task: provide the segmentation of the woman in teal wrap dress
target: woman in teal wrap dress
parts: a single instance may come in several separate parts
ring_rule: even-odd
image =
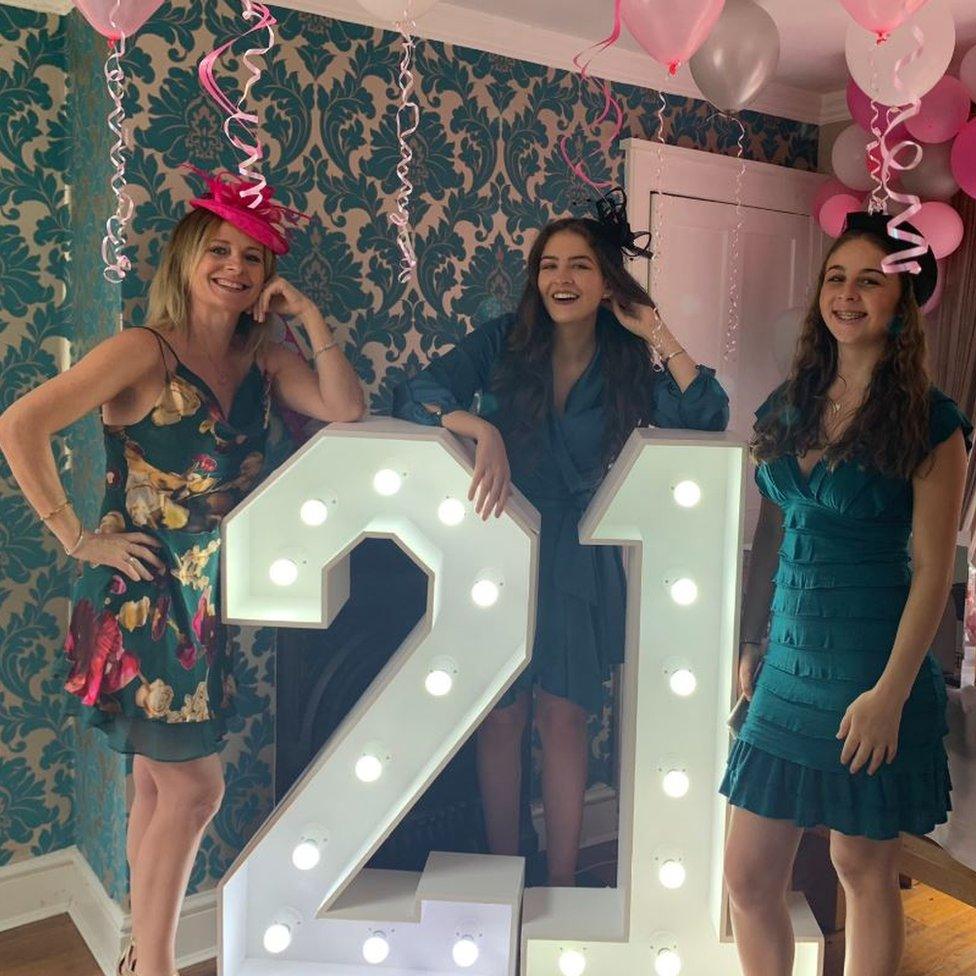
[[[570,219],[549,224],[540,234],[528,257],[528,281],[518,312],[487,322],[397,390],[394,409],[398,416],[424,424],[438,424],[478,441],[472,494],[483,517],[501,512],[510,484],[514,484],[541,513],[541,544],[535,641],[530,664],[480,730],[477,742],[479,776],[491,852],[517,854],[521,745],[532,687],[543,754],[543,786],[550,884],[574,885],[587,765],[587,718],[601,707],[603,684],[624,654],[625,585],[620,553],[615,547],[580,545],[577,524],[625,438],[638,423],[722,431],[728,420],[728,399],[709,368],[695,364],[657,317],[647,295],[623,267],[621,243],[600,220]],[[652,351],[668,364],[665,372],[652,371]]]
[[[925,366],[925,339],[920,310],[935,284],[935,260],[927,251],[919,275],[884,273],[883,259],[906,245],[887,237],[885,216],[856,214],[825,260],[814,301],[801,334],[790,378],[758,408],[753,446],[762,501],[743,607],[739,677],[751,705],[731,753],[721,789],[733,807],[725,861],[734,929],[745,976],[786,976],[793,971],[793,939],[786,902],[793,860],[804,826],[829,827],[831,855],[847,897],[846,976],[895,976],[905,938],[897,869],[900,832],[925,834],[947,818],[950,785],[944,745],[946,694],[941,672],[928,650],[949,595],[971,425],[950,398],[931,385]]]
[[[98,729],[108,746],[132,757],[133,795],[127,834],[133,941],[125,950],[116,972],[126,976],[173,976],[175,929],[189,875],[203,832],[222,802],[223,778],[218,751],[235,694],[222,634],[219,579],[221,518],[255,486],[262,472],[271,400],[319,420],[357,420],[363,409],[362,389],[323,317],[306,297],[275,273],[275,256],[287,250],[269,188],[262,192],[243,180],[209,178],[211,193],[199,198],[173,231],[150,289],[148,328],[130,328],[102,342],[73,367],[19,399],[0,418],[0,445],[24,494],[79,567],[64,657],[65,689],[82,725]],[[107,466],[99,525],[85,526],[68,501],[50,449],[50,436],[96,408],[102,410]],[[266,336],[267,313],[285,314],[302,323],[315,354],[313,366]]]

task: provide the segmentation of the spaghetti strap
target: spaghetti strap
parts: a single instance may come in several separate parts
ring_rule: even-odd
[[[166,374],[167,382],[171,377],[171,371],[168,364],[164,349],[164,345],[175,358],[177,365],[180,361],[179,357],[168,341],[159,333],[154,329],[144,326],[133,326],[130,328],[135,328],[150,332],[156,338]]]

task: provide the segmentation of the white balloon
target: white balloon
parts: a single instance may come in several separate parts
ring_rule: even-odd
[[[790,371],[795,354],[797,340],[800,334],[808,309],[797,306],[780,313],[770,326],[773,358],[781,378],[786,379]]]
[[[901,182],[904,189],[926,200],[947,201],[959,190],[959,185],[952,174],[950,161],[952,145],[951,141],[943,143],[923,146],[924,153],[918,166],[910,170],[906,170],[901,173]]]
[[[873,183],[867,168],[866,158],[867,144],[874,138],[855,123],[848,126],[837,137],[832,148],[831,160],[834,174],[846,186],[856,190],[866,190],[872,187]]]
[[[360,5],[370,13],[381,19],[395,23],[403,19],[408,0],[359,0]],[[436,4],[437,0],[413,0],[413,14],[415,18],[420,17]]]
[[[875,33],[852,21],[848,28],[846,40],[846,60],[852,76],[859,87],[875,101],[885,105],[902,105],[927,93],[945,73],[953,54],[956,36],[953,15],[945,0],[931,0],[907,21],[891,33],[887,41],[879,44]],[[924,34],[924,45],[920,55],[914,62],[905,65],[899,75],[900,87],[895,85],[895,64],[915,51],[916,43],[912,30],[916,24]]]
[[[958,75],[959,79],[967,89],[971,97],[976,102],[976,46],[973,46],[966,54],[961,61]]]

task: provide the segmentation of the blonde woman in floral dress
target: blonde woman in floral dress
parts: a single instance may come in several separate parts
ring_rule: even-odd
[[[133,756],[134,795],[127,835],[134,940],[118,963],[120,975],[173,976],[176,921],[201,836],[222,802],[223,776],[218,753],[234,691],[222,633],[219,603],[220,521],[255,485],[261,473],[272,397],[288,408],[322,421],[357,420],[365,410],[361,386],[318,310],[298,290],[275,275],[275,257],[288,249],[279,224],[287,215],[264,189],[259,208],[248,207],[247,183],[206,176],[210,189],[175,228],[151,287],[147,327],[128,329],[100,344],[72,368],[25,395],[0,416],[0,445],[24,494],[80,567],[65,650],[66,687],[81,724],[99,729],[112,749]],[[99,526],[84,527],[65,495],[51,449],[50,437],[97,407],[102,411],[107,459],[105,495]],[[312,365],[264,336],[269,312],[300,319],[313,352]]]

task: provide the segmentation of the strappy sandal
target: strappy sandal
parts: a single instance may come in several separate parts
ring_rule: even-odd
[[[130,938],[127,942],[120,957],[116,970],[117,976],[136,976],[135,969],[135,948],[134,941]]]

